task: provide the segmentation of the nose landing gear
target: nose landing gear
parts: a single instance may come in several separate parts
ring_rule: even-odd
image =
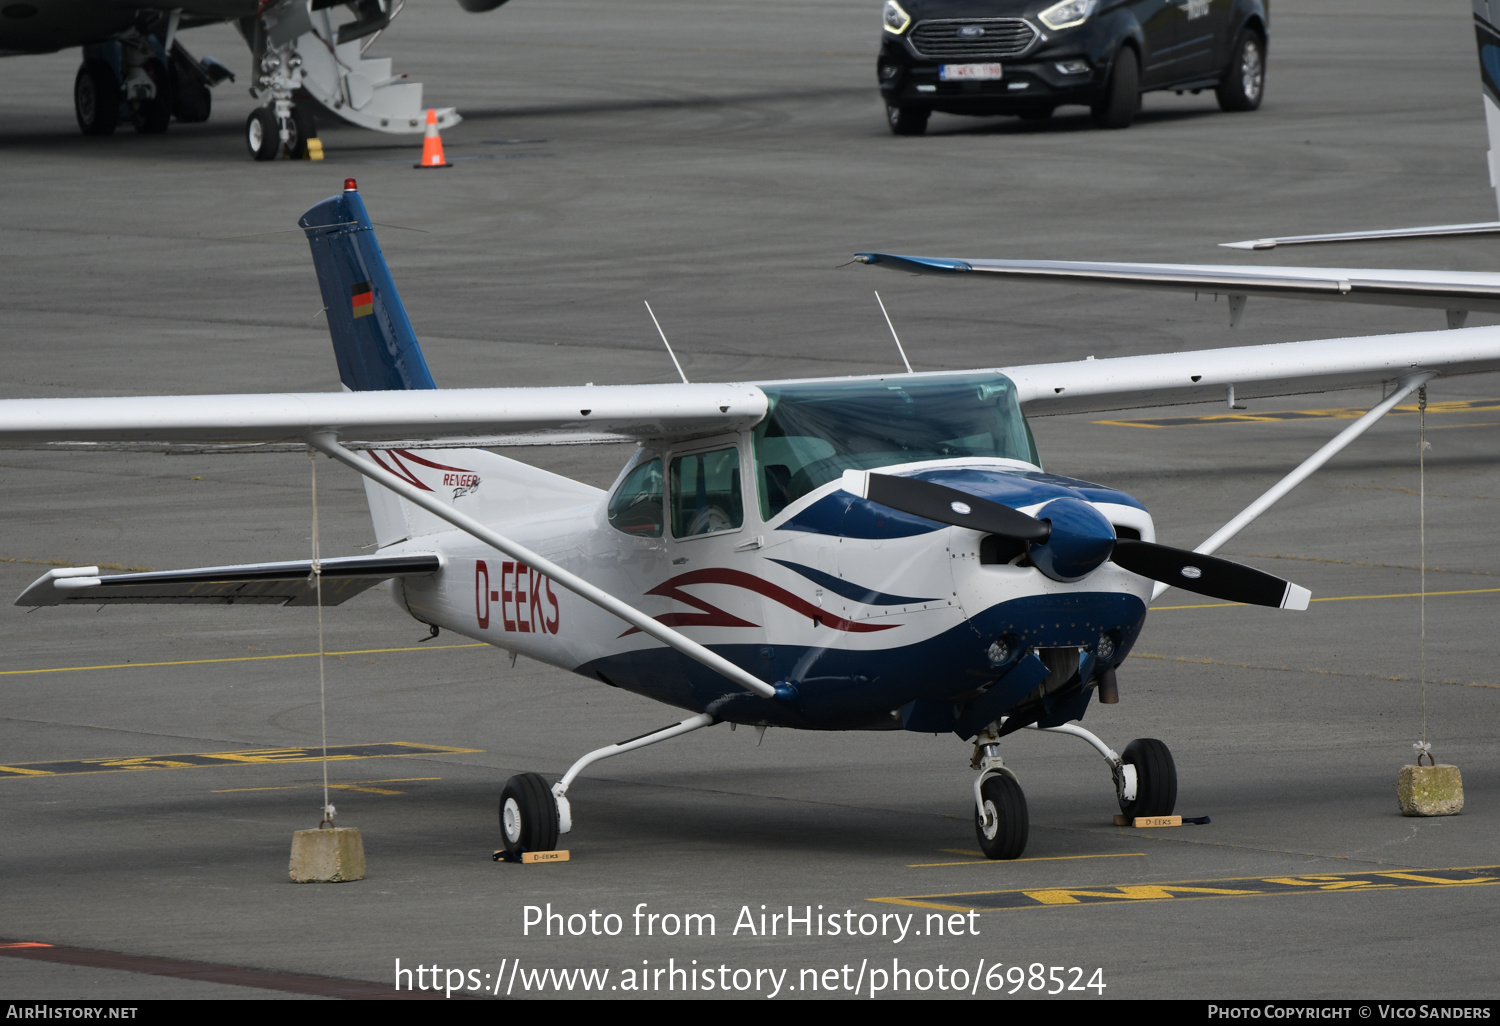
[[[1004,765],[999,755],[998,728],[1004,720],[986,727],[975,739],[975,756],[971,766],[980,772],[974,783],[975,827],[980,847],[988,858],[999,860],[1018,859],[1024,851],[1030,830],[1026,800],[1014,773]],[[1172,815],[1177,794],[1177,775],[1174,761],[1167,746],[1159,740],[1148,738],[1131,740],[1122,757],[1091,732],[1073,723],[1054,727],[1031,728],[1078,737],[1091,745],[1110,764],[1120,810],[1128,818]]]

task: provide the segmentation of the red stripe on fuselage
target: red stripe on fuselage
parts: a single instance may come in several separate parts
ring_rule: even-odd
[[[695,584],[721,584],[743,588],[757,593],[812,619],[816,625],[853,633],[875,632],[890,629],[900,624],[876,625],[851,621],[833,614],[784,589],[743,571],[724,568],[707,568],[678,575],[650,590],[647,594],[674,599],[704,611],[700,613],[668,613],[654,618],[667,626],[753,627],[757,626],[682,591],[682,587]],[[620,637],[638,632],[638,628],[629,628]]]

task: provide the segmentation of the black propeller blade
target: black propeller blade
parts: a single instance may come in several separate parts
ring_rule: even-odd
[[[946,486],[913,478],[871,473],[863,476],[868,482],[865,491],[850,490],[881,505],[938,522],[1026,541],[1044,542],[1051,533],[1050,525],[1002,504]]]
[[[1133,573],[1192,592],[1229,601],[1280,608],[1306,609],[1310,594],[1307,590],[1278,577],[1229,560],[1149,542],[1118,539],[1110,561]]]
[[[1110,560],[1129,572],[1195,593],[1228,601],[1297,610],[1307,609],[1310,591],[1283,579],[1229,560],[1149,542],[1116,538]],[[841,484],[846,490],[884,506],[939,522],[1042,545],[1051,538],[1053,525],[1004,505],[940,484],[919,479],[848,470]],[[1075,576],[1060,578],[1073,581],[1088,571],[1084,569]]]

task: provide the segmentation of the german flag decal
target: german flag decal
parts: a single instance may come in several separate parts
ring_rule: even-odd
[[[373,312],[373,293],[370,280],[352,285],[352,311],[354,319],[369,315]]]

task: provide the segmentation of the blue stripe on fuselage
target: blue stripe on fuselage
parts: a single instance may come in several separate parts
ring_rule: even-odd
[[[926,603],[937,599],[894,595],[869,589],[850,581],[844,580],[827,573],[786,560],[766,557],[771,561],[791,570],[843,597],[868,605],[909,605]]]
[[[944,485],[1015,508],[1031,506],[1061,497],[1075,497],[1086,501],[1112,503],[1145,509],[1139,501],[1126,493],[1092,483],[1035,471],[1019,471],[966,467],[936,467],[903,475]],[[931,532],[945,526],[930,520],[895,511],[839,489],[819,500],[775,528],[842,537],[873,539],[909,537]]]
[[[758,644],[711,645],[712,650],[768,682],[792,681],[799,695],[795,703],[756,697],[673,649],[657,647],[619,654],[577,666],[576,672],[693,712],[708,711],[727,721],[813,729],[896,729],[902,725],[891,713],[912,700],[945,701],[966,695],[1002,675],[988,664],[987,645],[1005,631],[1022,639],[1019,648],[1084,646],[1091,649],[1103,631],[1118,630],[1120,637],[1115,660],[1123,659],[1138,636],[1147,609],[1134,594],[1081,592],[1025,597],[1001,603],[936,636],[909,646],[864,651],[836,648]]]

